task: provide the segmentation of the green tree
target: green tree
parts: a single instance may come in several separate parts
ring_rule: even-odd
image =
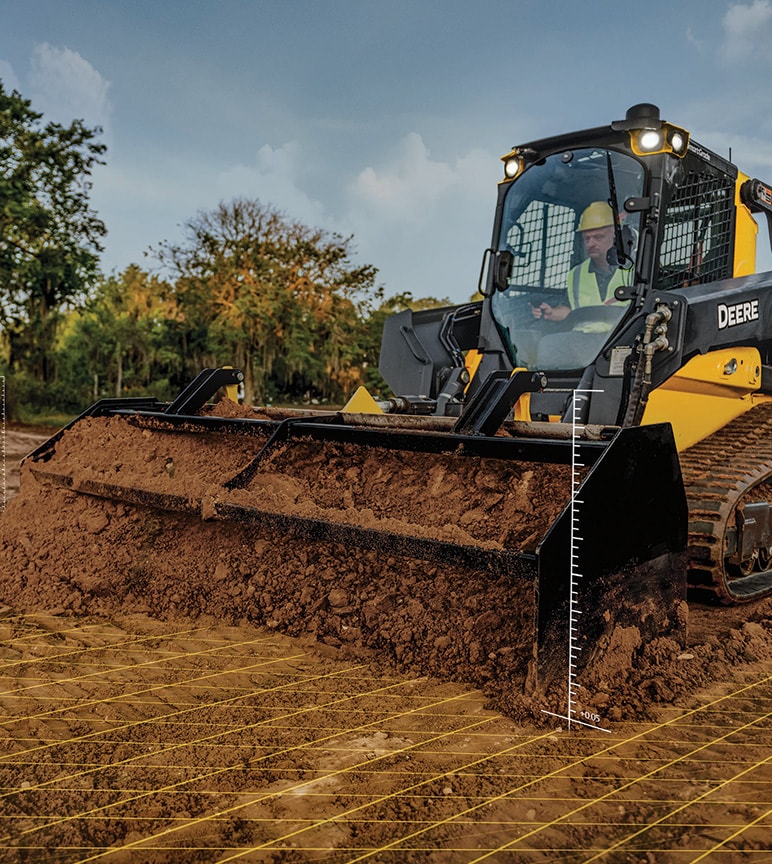
[[[6,360],[10,370],[26,371],[42,382],[51,375],[51,358],[64,306],[82,301],[98,274],[98,256],[106,229],[89,205],[92,172],[106,150],[105,145],[96,141],[100,128],[88,129],[80,119],[67,126],[48,122],[17,91],[7,92],[0,81],[0,322],[4,331]]]
[[[280,211],[257,200],[237,199],[188,220],[184,243],[161,245],[156,254],[175,276],[175,291],[180,313],[190,333],[199,332],[202,324],[217,362],[237,365],[245,372],[245,396],[248,401],[269,401],[282,394],[298,396],[307,391],[325,398],[339,399],[360,382],[364,360],[364,324],[373,292],[376,269],[370,265],[354,266],[351,261],[351,239],[288,220]]]
[[[108,278],[99,283],[84,309],[69,315],[63,329],[57,360],[59,377],[68,379],[81,393],[85,386],[96,395],[119,396],[153,391],[154,395],[167,396],[183,377],[184,356],[176,344],[177,307],[171,296],[171,288],[166,282],[132,264],[122,274]]]

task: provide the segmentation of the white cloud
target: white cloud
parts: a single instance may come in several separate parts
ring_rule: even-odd
[[[737,3],[729,7],[722,20],[724,32],[723,55],[726,60],[733,63],[744,62],[756,58],[768,63],[772,62],[772,2],[768,0],[754,0],[749,4]]]
[[[142,164],[107,165],[94,187],[94,204],[110,210],[108,249],[105,265],[108,270],[140,259],[142,250],[165,239],[175,242],[181,238],[181,224],[200,210],[211,210],[219,201],[241,196],[272,204],[292,219],[347,235],[354,234],[355,261],[374,265],[389,294],[410,290],[417,297],[449,297],[453,303],[467,301],[476,288],[483,249],[489,244],[500,166],[498,156],[475,150],[443,161],[433,158],[420,136],[414,132],[395,144],[390,156],[377,165],[357,167],[337,171],[339,194],[324,199],[324,204],[310,193],[308,181],[318,169],[314,154],[293,140],[281,146],[265,145],[257,151],[253,164],[239,163],[213,174],[207,165],[163,157],[153,158],[151,174],[144,177]],[[133,216],[138,210],[145,214],[139,225]]]
[[[238,164],[220,173],[216,179],[216,194],[220,199],[227,200],[236,197],[259,198],[263,204],[271,204],[291,218],[312,226],[325,224],[330,219],[320,202],[313,199],[303,190],[301,177],[304,167],[304,155],[298,142],[292,141],[279,148],[274,148],[266,144],[258,151],[254,165]]]
[[[7,61],[0,59],[0,79],[3,83],[4,89],[8,92],[15,90],[21,91],[21,86],[18,78],[15,73],[11,64]]]
[[[450,163],[433,160],[419,133],[411,132],[398,144],[391,166],[379,171],[370,166],[361,171],[350,190],[355,210],[359,210],[385,220],[418,225],[426,225],[437,217],[440,204],[459,198],[477,197],[481,186],[491,180],[491,164],[497,166],[497,160],[493,160],[481,151],[474,151]]]
[[[454,302],[466,301],[475,292],[483,248],[488,245],[495,201],[495,184],[500,175],[500,163],[497,157],[477,149],[447,162],[433,159],[421,136],[413,131],[399,142],[388,165],[382,168],[368,166],[359,173],[349,188],[345,219],[355,237],[362,258],[378,267],[388,293],[410,291],[417,297],[429,296],[448,297]]]
[[[455,303],[467,300],[475,290],[483,248],[488,244],[500,166],[499,158],[478,150],[444,161],[433,158],[420,135],[414,131],[396,143],[390,155],[380,165],[361,167],[348,183],[341,171],[342,192],[321,203],[309,194],[303,181],[314,171],[313,156],[305,152],[298,142],[292,141],[280,147],[262,146],[253,165],[238,164],[217,175],[215,187],[218,198],[227,199],[240,195],[275,205],[289,217],[353,237],[357,261],[375,265],[388,292],[412,291],[415,296],[449,296]]]
[[[201,211],[212,211],[220,201],[229,201],[235,197],[258,198],[266,205],[273,205],[290,219],[333,230],[338,229],[323,206],[304,191],[300,177],[306,168],[306,158],[297,142],[290,142],[282,147],[274,148],[266,145],[257,152],[254,164],[237,164],[217,173],[208,162],[199,162],[166,153],[156,153],[148,159],[117,158],[102,169],[94,185],[92,199],[97,210],[109,212],[107,248],[104,265],[107,270],[122,269],[131,261],[138,261],[149,247],[157,247],[164,239],[175,243],[182,239],[184,223]],[[135,219],[138,212],[144,213],[142,220]]]
[[[705,41],[701,39],[696,35],[691,27],[688,27],[686,31],[686,38],[689,43],[695,47],[698,51],[702,51],[705,46]]]
[[[89,126],[101,126],[108,138],[110,133],[110,120],[112,108],[108,95],[110,85],[94,67],[78,53],[68,48],[59,48],[46,43],[35,45],[32,55],[28,83],[29,94],[34,108],[43,113],[45,118],[67,125],[75,119],[82,119]]]
[[[768,140],[757,137],[722,131],[706,131],[700,134],[700,140],[716,152],[727,158],[731,149],[732,161],[742,172],[758,177],[766,182],[772,182],[772,142]]]

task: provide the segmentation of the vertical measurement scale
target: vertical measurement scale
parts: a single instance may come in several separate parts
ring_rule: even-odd
[[[587,399],[585,394],[604,391],[585,389],[576,389],[574,394],[572,414],[571,455],[571,496],[569,505],[570,525],[569,553],[570,557],[569,576],[569,599],[567,649],[567,707],[565,716],[544,710],[543,712],[567,721],[569,731],[573,723],[605,732],[610,733],[608,729],[595,725],[601,720],[599,715],[589,711],[576,712],[577,690],[581,685],[577,681],[576,659],[581,650],[577,635],[578,622],[582,613],[579,604],[579,584],[583,576],[579,564],[579,545],[582,539],[579,530],[579,512],[582,502],[577,493],[580,485],[578,470],[584,466],[579,460],[579,437],[577,432],[580,403]]]

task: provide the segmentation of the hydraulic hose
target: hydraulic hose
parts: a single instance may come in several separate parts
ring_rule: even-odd
[[[661,304],[653,312],[646,316],[643,338],[637,347],[638,357],[625,413],[621,426],[640,426],[652,386],[652,374],[653,356],[658,351],[668,349],[667,324],[672,317],[672,311],[667,305]]]

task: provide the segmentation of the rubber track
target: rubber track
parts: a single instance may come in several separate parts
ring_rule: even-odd
[[[764,403],[750,410],[710,436],[680,454],[680,459],[689,512],[688,567],[689,586],[725,604],[747,602],[772,592],[772,570],[727,581],[723,560],[724,540],[727,524],[739,500],[753,487],[766,480],[772,479],[772,403]]]

